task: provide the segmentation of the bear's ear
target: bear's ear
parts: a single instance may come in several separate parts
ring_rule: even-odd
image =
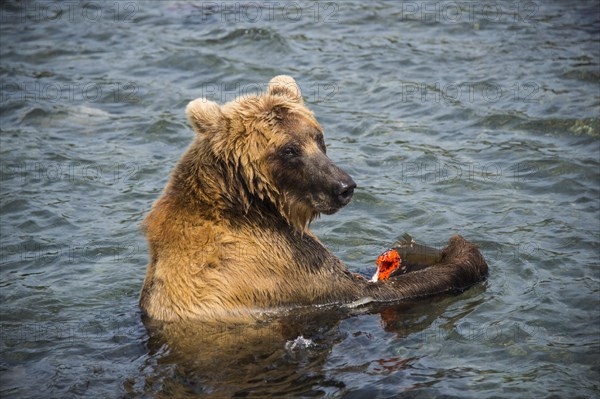
[[[299,87],[296,82],[292,77],[285,75],[280,75],[271,79],[268,86],[268,93],[272,95],[284,96],[298,103],[303,104],[303,100],[301,92]]]
[[[221,110],[220,106],[216,103],[203,98],[198,98],[189,103],[186,108],[186,113],[189,123],[197,134],[214,134],[222,130],[225,123],[225,118]]]

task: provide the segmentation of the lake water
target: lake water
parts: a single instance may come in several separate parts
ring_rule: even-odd
[[[274,2],[24,2],[1,3],[1,126],[0,394],[3,398],[236,397],[322,397],[367,398],[598,397],[600,374],[600,212],[600,10],[597,1],[404,2],[400,1]],[[440,247],[455,232],[479,244],[490,266],[489,280],[459,295],[350,313],[335,309],[297,311],[257,326],[191,326],[180,342],[170,343],[148,332],[136,304],[149,255],[138,226],[166,182],[177,159],[194,136],[183,115],[186,103],[200,96],[221,102],[264,88],[270,78],[282,73],[294,76],[325,131],[330,157],[352,175],[358,186],[352,203],[338,213],[314,222],[313,230],[353,271],[371,275],[376,257],[406,231],[421,242]]]

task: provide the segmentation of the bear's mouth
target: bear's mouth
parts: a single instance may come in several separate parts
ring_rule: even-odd
[[[311,196],[310,200],[312,208],[318,213],[328,215],[332,215],[338,211],[350,202],[352,194],[350,194],[343,200],[341,200],[337,197],[332,197],[325,195]]]
[[[346,174],[347,178],[336,182],[330,190],[319,192],[310,196],[311,204],[313,208],[316,212],[328,215],[333,214],[346,205],[351,202],[356,185],[354,181]]]
[[[337,212],[341,207],[337,208],[330,208],[318,209],[317,212],[327,215],[331,215]]]

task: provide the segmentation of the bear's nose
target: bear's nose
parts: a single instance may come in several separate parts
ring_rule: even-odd
[[[350,177],[348,181],[340,181],[336,188],[336,193],[338,201],[344,206],[348,204],[352,197],[355,187],[356,189],[356,184]]]

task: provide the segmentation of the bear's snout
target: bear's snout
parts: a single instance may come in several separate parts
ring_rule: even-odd
[[[347,205],[350,201],[353,195],[354,189],[356,188],[356,184],[350,176],[346,176],[348,177],[343,180],[338,182],[334,192],[339,203],[343,206]]]

